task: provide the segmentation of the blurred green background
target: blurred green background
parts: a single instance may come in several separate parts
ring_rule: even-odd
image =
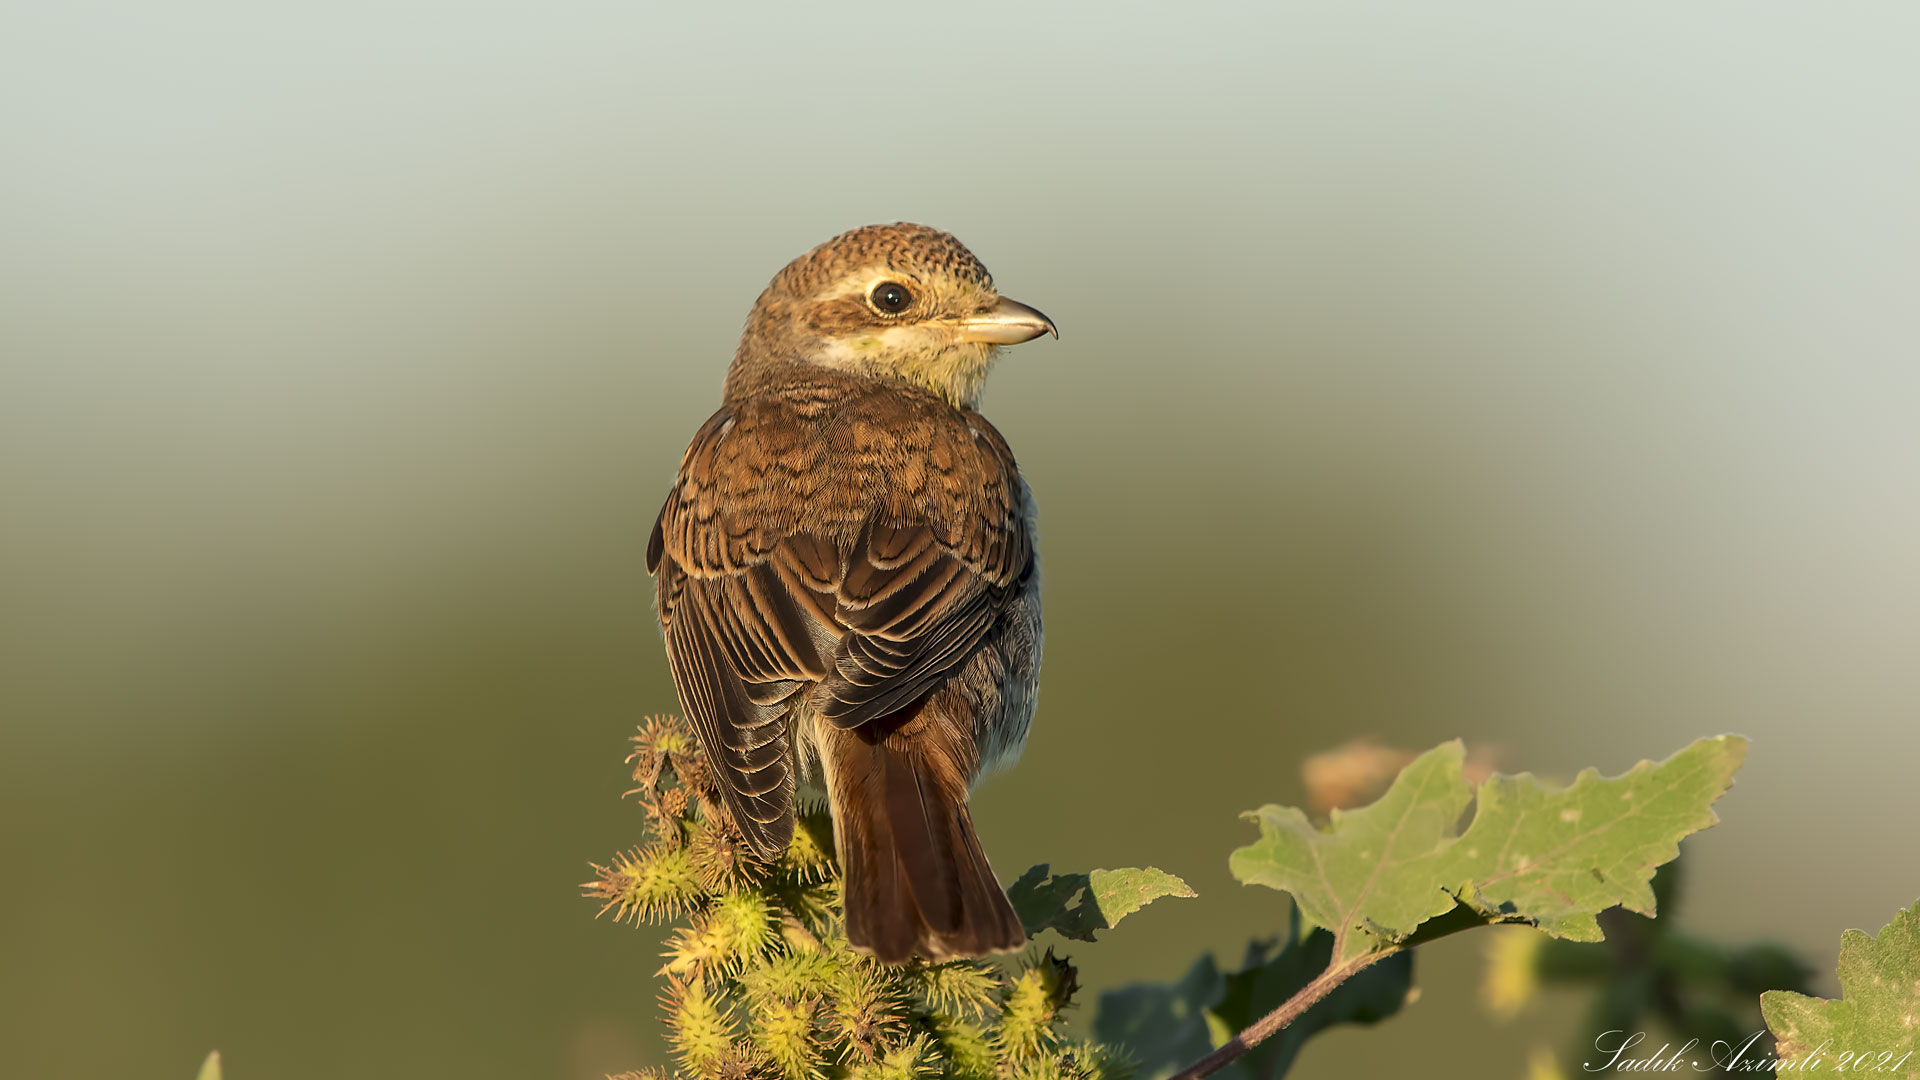
[[[653,936],[594,918],[574,883],[641,832],[619,759],[640,716],[674,708],[641,552],[684,441],[711,411],[743,314],[786,260],[848,226],[904,218],[951,228],[1065,335],[1009,354],[984,401],[1041,497],[1049,631],[1041,709],[1024,765],[980,789],[976,819],[999,870],[1155,864],[1186,876],[1201,899],[1161,904],[1075,956],[1090,987],[1179,975],[1193,956],[1284,925],[1284,901],[1229,878],[1243,808],[1302,798],[1298,759],[1364,732],[1417,749],[1454,736],[1500,745],[1507,768],[1617,770],[1726,729],[1755,739],[1721,826],[1692,843],[1685,923],[1713,936],[1783,938],[1828,972],[1843,928],[1876,927],[1920,893],[1920,423],[1920,7],[1897,3],[823,5],[6,2],[0,11],[0,1075],[184,1077],[216,1045],[234,1078],[438,1075],[581,1078],[657,1060]],[[1491,1025],[1471,999],[1479,946],[1461,937],[1422,955],[1425,997],[1380,1031],[1338,1030],[1310,1045],[1296,1076],[1334,1077],[1415,1064],[1426,1077],[1518,1075],[1531,1040],[1568,1041],[1578,1003],[1547,1004],[1541,1034]]]

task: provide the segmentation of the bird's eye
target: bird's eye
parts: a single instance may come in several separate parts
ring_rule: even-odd
[[[875,310],[883,314],[896,315],[906,310],[913,302],[913,293],[905,286],[893,281],[885,281],[873,287],[869,294],[869,302]]]

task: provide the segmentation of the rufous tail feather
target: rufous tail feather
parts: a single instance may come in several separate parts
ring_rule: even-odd
[[[921,746],[889,747],[886,741],[871,743],[850,731],[833,740],[830,789],[835,833],[844,876],[845,928],[849,943],[885,962],[899,964],[915,954],[934,961],[1020,949],[1027,942],[1025,931],[983,853],[968,813],[965,782],[938,751]]]

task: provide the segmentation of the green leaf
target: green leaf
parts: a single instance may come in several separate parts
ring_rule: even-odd
[[[1048,863],[1030,868],[1007,892],[1030,938],[1051,927],[1066,938],[1092,942],[1096,930],[1108,929],[1152,901],[1162,897],[1192,897],[1196,895],[1181,879],[1154,868],[1095,870],[1090,873],[1050,875]]]
[[[197,1080],[222,1080],[222,1068],[220,1053],[216,1050],[209,1053],[198,1073]]]
[[[1606,780],[1587,769],[1568,788],[1550,788],[1528,774],[1492,777],[1479,787],[1473,822],[1461,833],[1456,822],[1477,797],[1462,775],[1464,749],[1456,739],[1422,755],[1407,766],[1377,803],[1350,812],[1335,811],[1327,829],[1316,828],[1299,809],[1271,805],[1245,815],[1259,823],[1261,839],[1232,853],[1229,867],[1240,881],[1282,889],[1293,896],[1307,921],[1334,933],[1334,964],[1410,942],[1421,925],[1462,905],[1465,915],[1428,929],[1432,936],[1478,922],[1526,922],[1570,940],[1601,940],[1594,915],[1616,905],[1651,916],[1656,903],[1648,883],[1656,867],[1676,857],[1678,840],[1717,821],[1710,805],[1726,790],[1748,747],[1740,737],[1722,736],[1698,741],[1658,765],[1643,761],[1624,775]]]
[[[1920,903],[1901,911],[1875,937],[1856,929],[1843,934],[1837,973],[1842,992],[1841,1000],[1820,999],[1785,990],[1771,990],[1761,995],[1762,1013],[1777,1042],[1776,1055],[1783,1061],[1796,1061],[1801,1072],[1858,1071],[1904,1076],[1920,1065]]]

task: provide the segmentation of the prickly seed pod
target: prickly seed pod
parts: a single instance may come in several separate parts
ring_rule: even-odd
[[[917,963],[905,969],[903,974],[918,1003],[930,1014],[950,1013],[959,1015],[978,1016],[994,1006],[997,992],[1004,980],[998,971],[977,961],[962,960],[939,964]]]
[[[685,974],[696,972],[737,973],[746,964],[759,960],[779,938],[779,923],[775,913],[764,897],[753,891],[722,894],[688,926],[678,930],[668,939],[667,962],[661,969],[662,973]]]
[[[636,735],[631,738],[634,750],[627,760],[637,763],[634,779],[641,782],[645,778],[639,770],[640,766],[650,761],[657,776],[658,764],[671,756],[685,756],[697,752],[694,739],[679,717],[662,714],[656,714],[646,718]]]
[[[669,1028],[668,1042],[683,1068],[698,1075],[707,1075],[710,1069],[732,1052],[736,1028],[731,1010],[703,977],[697,976],[686,980],[670,977],[660,1002],[664,1019]]]
[[[639,727],[638,733],[630,738],[633,748],[625,760],[632,766],[632,779],[637,786],[627,794],[653,792],[659,785],[672,755],[687,753],[692,738],[676,718],[656,715],[648,717]]]
[[[749,890],[726,893],[717,898],[704,919],[708,926],[726,938],[732,958],[738,963],[760,960],[779,939],[779,921],[777,913],[763,895]]]
[[[719,827],[710,819],[697,824],[690,832],[688,845],[694,868],[703,887],[712,892],[735,891],[757,885],[767,877],[768,869],[733,830]]]
[[[656,922],[678,917],[699,903],[702,892],[691,861],[684,850],[657,843],[616,855],[611,866],[592,864],[598,880],[582,883],[587,897],[604,901],[600,914],[614,909],[617,921]]]
[[[814,1016],[819,1000],[806,996],[796,1000],[771,1002],[754,1010],[751,1036],[756,1047],[784,1080],[820,1080],[824,1075],[822,1056],[812,1037]]]
[[[823,1024],[831,1041],[840,1047],[842,1060],[876,1060],[896,1045],[905,1032],[907,1018],[906,995],[893,972],[864,956],[846,954],[837,976],[829,984],[826,1010]]]
[[[764,962],[748,967],[739,976],[738,983],[749,1005],[756,1009],[780,1002],[792,1002],[823,997],[841,976],[844,954],[827,952],[816,944],[812,950],[797,950],[770,956]]]
[[[1031,960],[1006,991],[994,1040],[997,1051],[1010,1063],[1026,1062],[1044,1055],[1059,1042],[1052,1026],[1061,1006],[1056,995],[1062,983],[1050,950],[1045,959]]]

